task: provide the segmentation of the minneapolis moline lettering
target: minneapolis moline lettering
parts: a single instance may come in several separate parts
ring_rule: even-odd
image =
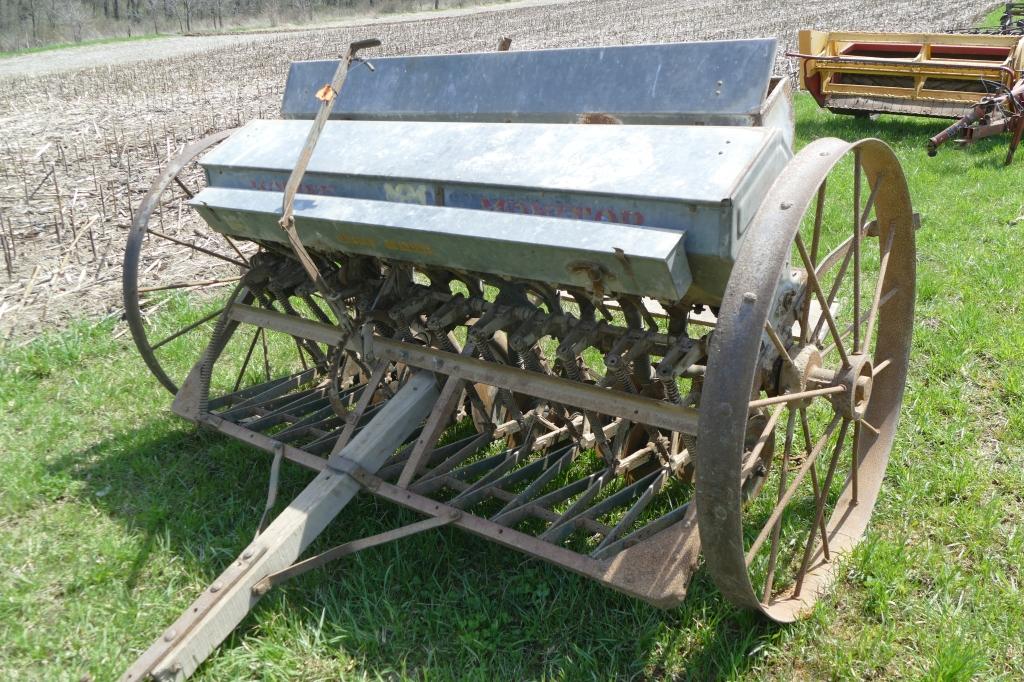
[[[367,248],[373,248],[377,246],[377,242],[373,238],[341,233],[337,238],[340,243],[353,246],[357,246]]]
[[[420,243],[392,240],[385,240],[383,244],[384,248],[389,250],[400,251],[406,253],[429,254],[433,252],[432,248],[428,245]]]

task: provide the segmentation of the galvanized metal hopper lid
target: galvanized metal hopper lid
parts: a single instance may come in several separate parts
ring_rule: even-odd
[[[606,113],[626,123],[723,124],[731,117],[755,117],[765,99],[773,69],[777,43],[771,38],[763,39],[444,55],[392,57],[371,60],[375,69],[353,68],[335,106],[332,118],[355,119],[572,123],[585,113]],[[282,108],[283,118],[313,118],[319,103],[313,94],[330,80],[338,61],[293,62],[288,76]]]

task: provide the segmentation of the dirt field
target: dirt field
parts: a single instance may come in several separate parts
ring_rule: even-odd
[[[134,62],[167,59],[215,49],[255,42],[290,33],[306,33],[316,31],[370,27],[384,24],[407,23],[412,21],[454,19],[467,15],[565,3],[573,0],[478,0],[479,4],[468,8],[443,9],[425,14],[421,12],[395,13],[372,17],[362,16],[343,21],[334,21],[315,28],[283,26],[278,29],[260,29],[231,34],[173,36],[129,42],[92,45],[34,53],[0,59],[0,79],[19,76],[35,76],[93,67],[104,67],[112,64],[123,65]]]
[[[513,38],[513,49],[775,36],[789,49],[800,27],[884,30],[934,30],[971,23],[986,7],[966,0],[937,4],[923,0],[779,1],[755,0],[743,3],[709,0],[681,3],[676,0],[592,0],[543,4],[534,3],[470,13],[456,12],[416,20],[379,22],[300,32],[140,42],[71,50],[0,61],[0,247],[0,329],[0,336],[21,341],[85,315],[120,315],[120,273],[123,244],[136,205],[159,170],[186,142],[257,117],[275,117],[289,61],[337,56],[351,40],[373,36],[383,39],[383,55],[491,50],[501,35]],[[781,57],[776,69],[785,73],[790,65]],[[178,264],[175,276],[183,274],[188,264]]]

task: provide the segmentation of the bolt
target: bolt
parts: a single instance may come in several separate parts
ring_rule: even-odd
[[[793,205],[791,202],[785,201],[780,204],[780,209],[782,210],[786,210],[790,209]]]
[[[210,590],[213,593],[215,593],[222,589],[223,585],[222,581],[217,581],[211,585]]]
[[[177,633],[176,629],[170,627],[165,633],[163,638],[167,642],[171,642],[175,637]]]
[[[246,560],[251,559],[255,552],[255,549],[249,546],[241,556],[242,560]]]
[[[752,304],[757,301],[757,295],[753,292],[748,292],[743,293],[743,300],[745,303]]]

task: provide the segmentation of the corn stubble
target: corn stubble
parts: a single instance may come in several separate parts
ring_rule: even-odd
[[[251,119],[276,116],[289,62],[302,59],[335,58],[350,41],[375,35],[384,42],[377,55],[489,51],[500,36],[512,37],[512,50],[625,43],[778,36],[784,49],[791,49],[799,28],[835,28],[885,31],[938,30],[945,26],[970,24],[978,15],[978,4],[964,0],[937,4],[925,0],[828,2],[747,2],[652,0],[640,3],[629,0],[585,0],[415,21],[253,36],[248,42],[155,61],[138,61],[48,75],[18,75],[0,80],[0,338],[21,341],[84,316],[121,315],[120,270],[125,239],[135,207],[163,166],[185,145],[215,131],[240,125]],[[160,281],[181,281],[207,275],[208,264],[174,258],[176,245],[168,242],[153,246],[150,276]],[[178,199],[168,202],[158,216],[160,228],[203,245],[198,222]],[[792,65],[780,55],[776,71],[791,74]],[[145,60],[149,44],[137,44],[138,57]]]

